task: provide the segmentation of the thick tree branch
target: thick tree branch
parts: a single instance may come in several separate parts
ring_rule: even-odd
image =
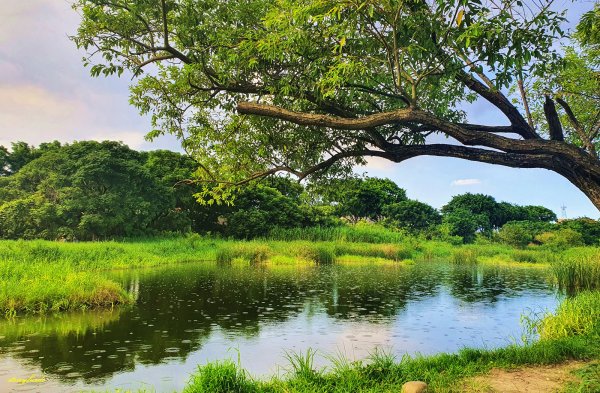
[[[497,90],[492,90],[480,82],[475,79],[467,73],[463,71],[459,71],[457,75],[457,79],[466,85],[468,88],[477,93],[499,109],[508,119],[515,128],[515,132],[526,139],[541,139],[529,125],[518,110],[502,93]]]
[[[558,141],[564,141],[564,136],[562,126],[560,122],[556,108],[553,101],[549,96],[545,96],[545,100],[543,108],[545,115],[549,127],[550,139]]]

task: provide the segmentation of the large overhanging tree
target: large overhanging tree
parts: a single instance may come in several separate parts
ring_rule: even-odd
[[[379,157],[399,162],[418,156],[444,156],[520,168],[544,168],[561,174],[580,189],[600,208],[600,161],[596,150],[587,148],[578,138],[564,137],[572,127],[563,131],[552,94],[547,97],[547,126],[535,127],[527,104],[528,80],[547,77],[557,60],[556,43],[565,36],[561,28],[564,18],[553,9],[553,0],[241,0],[77,0],[75,6],[83,18],[74,41],[88,52],[84,61],[94,75],[130,72],[133,76],[131,101],[143,113],[150,113],[156,129],[148,137],[169,133],[179,136],[183,145],[202,165],[198,177],[211,185],[204,188],[206,196],[225,197],[230,187],[282,171],[301,177],[333,177],[346,174],[369,157]],[[460,105],[477,100],[486,100],[508,119],[503,125],[470,124]],[[516,85],[516,103],[506,91]]]

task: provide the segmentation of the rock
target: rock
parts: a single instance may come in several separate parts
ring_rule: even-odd
[[[426,393],[428,385],[424,382],[420,381],[411,381],[404,384],[403,384],[402,388],[401,393]]]

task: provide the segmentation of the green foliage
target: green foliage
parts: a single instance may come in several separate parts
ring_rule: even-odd
[[[600,151],[600,124],[597,119],[600,114],[600,98],[597,93],[600,89],[600,81],[597,75],[600,56],[600,42],[599,38],[600,24],[600,4],[596,2],[593,9],[583,15],[573,35],[570,43],[563,48],[564,54],[560,62],[554,65],[552,71],[547,77],[534,80],[531,84],[533,114],[539,132],[548,134],[548,128],[543,109],[546,95],[558,103],[557,107],[565,138],[569,142],[581,147],[595,157],[599,157]]]
[[[5,238],[88,239],[98,239],[116,236],[131,236],[151,233],[154,225],[172,206],[173,201],[167,188],[159,184],[143,167],[140,154],[117,142],[79,142],[50,149],[20,168],[18,172],[8,178],[0,210],[0,236]]]
[[[266,236],[273,227],[287,228],[300,226],[304,219],[301,208],[293,198],[283,195],[279,190],[260,184],[258,184],[242,189],[235,199],[235,203],[231,211],[227,212],[224,216],[226,220],[225,233],[228,235],[247,239],[257,237]]]
[[[406,200],[401,202],[390,204],[385,206],[382,213],[386,218],[386,224],[390,226],[399,228],[414,232],[421,232],[434,226],[441,223],[441,216],[439,212],[429,205],[415,200]]]
[[[451,215],[457,211],[459,215],[464,215],[467,211],[476,223],[475,231],[489,232],[492,228],[497,227],[499,222],[498,213],[498,205],[496,201],[493,197],[487,195],[466,193],[461,195],[454,196],[447,204],[442,207],[442,213],[446,216]]]
[[[534,240],[534,234],[530,230],[528,222],[509,222],[501,228],[498,233],[498,237],[500,241],[506,244],[517,247],[523,248],[529,244]]]
[[[498,232],[497,237],[502,242],[509,245],[522,248],[533,242],[537,236],[544,232],[553,229],[552,225],[543,222],[527,221],[512,221],[504,225]]]
[[[595,220],[588,218],[582,217],[584,218],[571,219],[562,221],[558,224],[558,228],[561,229],[566,228],[574,230],[582,235],[583,241],[586,245],[600,245],[600,221]]]
[[[463,239],[464,244],[473,242],[477,230],[485,218],[472,214],[469,210],[462,208],[457,208],[449,212],[444,213],[443,220],[444,224],[447,224],[450,230],[450,236],[458,236]]]
[[[452,218],[449,223],[447,218],[443,223],[432,228],[428,231],[426,233],[427,238],[449,243],[453,245],[460,245],[464,243],[463,237],[453,234],[456,232],[454,226],[450,222],[453,222]]]
[[[388,205],[401,202],[406,200],[406,192],[395,183],[388,179],[370,178],[352,178],[354,179],[341,180],[333,182],[328,185],[329,190],[324,190],[323,193],[327,201],[336,205],[336,209],[339,215],[347,217],[356,222],[361,219],[379,220],[384,213],[384,209]]]
[[[468,242],[472,242],[476,233],[480,233],[490,237],[493,230],[500,229],[500,239],[508,244],[523,247],[533,240],[533,236],[539,232],[532,233],[531,231],[544,223],[556,221],[556,215],[551,210],[541,206],[521,206],[503,202],[498,203],[493,197],[487,195],[466,193],[461,195],[454,196],[449,203],[442,207],[445,222],[452,223],[454,227],[453,234],[461,236]],[[531,224],[511,224],[506,226],[513,221],[523,221]],[[521,234],[525,234],[525,238],[519,238]]]
[[[578,232],[572,229],[568,228],[562,228],[552,232],[545,232],[535,236],[535,240],[545,246],[555,249],[566,249],[572,247],[584,246],[583,236]]]

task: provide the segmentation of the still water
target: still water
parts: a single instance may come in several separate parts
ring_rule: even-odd
[[[0,321],[0,392],[33,391],[53,392],[150,388],[159,392],[181,390],[199,363],[221,359],[241,359],[242,365],[256,376],[285,373],[285,351],[299,352],[313,347],[321,354],[340,355],[359,360],[379,347],[398,355],[455,351],[465,346],[491,348],[521,340],[520,316],[529,310],[553,309],[558,301],[546,271],[541,268],[462,266],[440,263],[419,263],[411,266],[387,265],[234,268],[202,263],[165,269],[124,272],[116,276],[137,299],[135,305],[100,311],[91,311],[42,317],[20,317],[13,321]],[[318,364],[328,364],[324,356],[316,356]],[[36,379],[33,383],[19,384],[18,379]]]

